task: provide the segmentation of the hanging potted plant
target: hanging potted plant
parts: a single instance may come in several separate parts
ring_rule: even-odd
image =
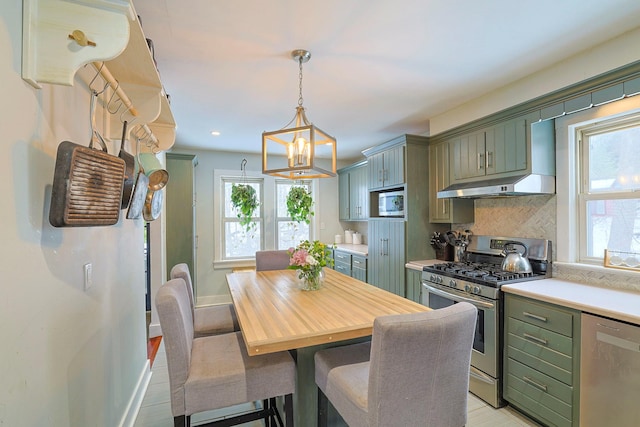
[[[247,160],[243,159],[241,163],[242,184],[232,184],[231,201],[233,206],[236,210],[240,225],[248,232],[256,228],[256,223],[251,221],[259,204],[256,191],[254,187],[246,183],[246,171],[245,171]]]
[[[305,187],[299,186],[292,186],[287,196],[287,210],[292,221],[310,223],[310,217],[314,215],[314,213],[311,209],[313,202],[310,192]]]
[[[245,228],[248,233],[250,231],[256,227],[256,223],[251,221],[255,212],[259,205],[257,198],[257,194],[254,188],[248,184],[232,184],[231,201],[234,207],[237,211],[237,216],[240,220],[240,225]]]

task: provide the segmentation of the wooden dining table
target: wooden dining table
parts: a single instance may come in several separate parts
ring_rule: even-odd
[[[294,352],[297,369],[297,385],[294,401],[296,425],[313,427],[317,425],[317,389],[315,385],[313,356],[317,350],[367,339],[371,335],[374,319],[379,316],[430,311],[427,307],[358,280],[325,267],[325,280],[320,290],[308,291],[300,289],[296,270],[250,271],[233,272],[226,275],[227,281],[248,354],[252,356],[287,350]]]

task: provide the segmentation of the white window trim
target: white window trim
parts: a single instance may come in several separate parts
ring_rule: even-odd
[[[635,96],[606,104],[556,119],[556,183],[557,205],[556,240],[556,261],[560,263],[578,264],[580,241],[578,221],[580,220],[579,204],[577,198],[579,189],[578,174],[578,156],[577,137],[578,129],[599,122],[604,118],[608,120],[633,114],[640,113],[640,96]]]
[[[224,224],[222,219],[223,215],[222,197],[224,193],[223,178],[237,178],[241,176],[241,172],[237,170],[230,170],[214,169],[213,201],[214,205],[214,258],[213,263],[214,269],[227,269],[232,268],[255,267],[255,257],[232,260],[222,260],[223,245],[220,237],[224,235],[223,230]],[[245,171],[247,178],[263,179],[262,210],[263,219],[262,224],[262,249],[274,249],[276,241],[276,212],[275,187],[276,179],[281,179],[269,175],[265,175],[258,171]],[[314,207],[320,203],[318,180],[314,178],[311,182],[312,191],[314,195]],[[319,235],[319,220],[314,216],[310,225],[310,231],[311,237]]]

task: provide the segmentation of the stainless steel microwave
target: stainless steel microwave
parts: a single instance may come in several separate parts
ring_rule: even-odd
[[[386,192],[378,193],[379,197],[378,210],[379,216],[385,216],[404,217],[404,191],[394,191],[392,192]]]

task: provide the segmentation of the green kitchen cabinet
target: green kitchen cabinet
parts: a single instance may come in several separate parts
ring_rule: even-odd
[[[406,291],[405,296],[406,298],[418,303],[421,303],[421,285],[422,271],[406,268]]]
[[[539,116],[533,115],[506,120],[488,127],[452,138],[453,150],[450,163],[453,170],[452,179],[456,182],[472,182],[479,179],[521,175],[532,173],[546,175],[555,175],[555,130],[553,121],[537,122]]]
[[[369,198],[367,178],[367,162],[363,161],[339,170],[338,172],[339,180],[339,220],[366,220],[369,215]]]
[[[580,312],[574,310],[511,294],[505,292],[505,322],[504,369],[503,397],[512,405],[531,417],[540,421],[544,424],[562,427],[579,426]]]
[[[358,255],[353,254],[351,260],[351,277],[355,278],[361,281],[366,283],[368,279],[367,270],[368,258],[364,256]]]
[[[474,202],[470,199],[461,199],[437,198],[437,192],[442,190],[450,185],[450,147],[452,142],[447,141],[440,143],[429,145],[429,221],[432,223],[472,223],[474,220]]]
[[[334,250],[334,269],[348,276],[351,276],[351,254],[347,252],[338,250]]]
[[[344,274],[365,282],[367,282],[367,256],[359,255],[338,249],[334,249],[334,269]]]
[[[398,187],[405,183],[405,160],[404,146],[400,145],[388,149],[374,154],[368,157],[368,190]]]
[[[368,232],[369,248],[368,261],[369,283],[380,288],[404,297],[405,289],[405,274],[404,270],[405,258],[405,221],[402,219],[370,219],[368,223]]]
[[[429,222],[429,205],[430,201],[429,180],[429,138],[422,136],[406,134],[363,151],[368,161],[370,202],[372,204],[368,221],[368,237],[369,251],[367,271],[369,283],[405,297],[405,264],[410,260],[423,260],[435,258],[435,252],[427,240],[436,231],[443,233],[450,229],[450,224]],[[404,191],[404,217],[380,217],[377,207],[379,193],[392,189]],[[403,170],[400,174],[377,172],[381,165],[380,155],[395,159],[396,170]],[[403,181],[392,185],[386,180],[384,188],[379,187],[378,176],[395,176]]]
[[[172,267],[179,263],[186,263],[190,270],[194,288],[196,288],[197,275],[196,264],[196,233],[195,216],[196,208],[195,185],[195,168],[198,164],[196,155],[172,153],[166,153],[166,168],[170,176],[170,183],[165,187],[166,195],[165,205],[166,211],[166,252],[167,278]]]

